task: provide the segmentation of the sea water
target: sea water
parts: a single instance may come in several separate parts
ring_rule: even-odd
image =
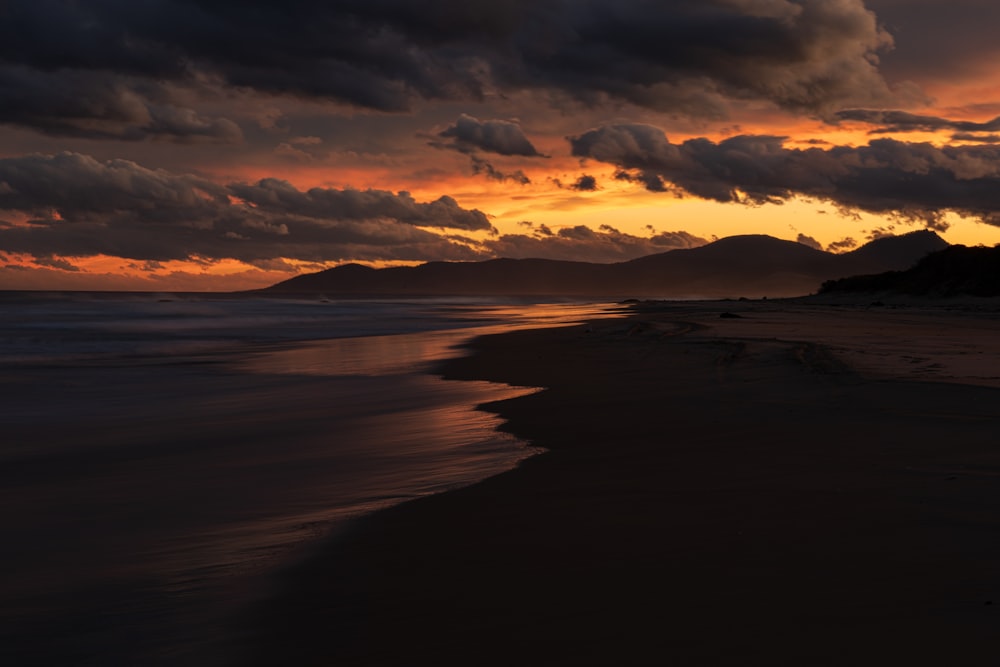
[[[448,382],[427,373],[433,362],[460,352],[454,347],[474,335],[523,327],[552,326],[617,312],[610,304],[454,299],[368,300],[276,299],[239,295],[64,293],[0,293],[0,506],[4,507],[0,559],[0,660],[5,664],[179,665],[222,664],[232,618],[266,595],[268,578],[314,541],[329,537],[361,515],[394,503],[472,483],[513,466],[533,452],[528,444],[496,431],[498,419],[474,406],[532,391],[484,382]]]

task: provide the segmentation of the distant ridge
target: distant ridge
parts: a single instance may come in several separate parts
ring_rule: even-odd
[[[1000,247],[971,247],[956,245],[927,255],[911,268],[901,271],[892,271],[871,275],[853,276],[825,282],[821,287],[820,294],[849,293],[873,293],[939,297],[970,296],[989,297],[1000,296]]]
[[[374,269],[355,264],[342,265],[317,273],[298,276],[263,290],[272,293],[321,294],[331,296],[554,296],[678,298],[687,297],[719,298],[724,297],[798,296],[815,292],[824,281],[852,275],[905,269],[929,253],[949,245],[932,231],[920,231],[902,236],[881,238],[849,253],[837,255],[765,235],[748,235],[727,237],[698,248],[676,250],[613,264],[600,264],[540,259],[497,259],[478,262],[430,262],[419,266]]]
[[[886,266],[888,270],[902,270],[913,266],[916,261],[929,254],[946,248],[950,245],[939,237],[935,232],[928,230],[922,230],[903,235],[883,237],[874,240],[845,255],[856,259]]]

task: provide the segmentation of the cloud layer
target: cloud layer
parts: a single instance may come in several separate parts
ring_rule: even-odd
[[[0,210],[19,214],[26,223],[0,223],[0,247],[10,253],[27,253],[37,257],[109,255],[140,260],[235,259],[254,264],[281,257],[306,261],[469,259],[479,256],[466,245],[424,228],[440,228],[457,232],[492,231],[492,225],[481,211],[464,209],[447,195],[426,203],[417,202],[407,192],[314,188],[303,192],[281,179],[263,179],[256,183],[235,183],[223,186],[198,177],[147,168],[126,160],[99,161],[85,155],[65,153],[0,159]]]
[[[481,151],[507,156],[540,157],[541,155],[532,144],[517,123],[504,120],[480,120],[463,113],[455,123],[439,133],[440,137],[454,140],[450,143],[442,146],[463,152],[470,153]]]
[[[920,115],[898,110],[849,109],[835,113],[836,120],[857,121],[879,126],[871,131],[875,134],[901,132],[951,130],[962,133],[986,133],[1000,131],[1000,116],[984,122],[958,121],[934,116]]]
[[[529,234],[509,234],[487,242],[486,246],[492,254],[499,257],[522,258],[541,258],[602,263],[620,262],[648,255],[704,245],[708,241],[683,231],[657,233],[647,238],[622,232],[614,227],[603,225],[596,231],[581,225],[553,231],[545,226],[525,223],[533,232]]]
[[[162,274],[171,259],[199,263],[228,259],[288,271],[309,262],[480,259],[503,255],[614,261],[704,241],[685,232],[657,234],[643,225],[661,218],[617,178],[657,192],[753,206],[800,197],[942,227],[951,212],[1000,226],[1000,104],[988,98],[995,41],[990,22],[1000,11],[982,0],[626,0],[426,0],[265,0],[248,4],[210,0],[34,0],[3,4],[0,15],[0,257],[12,265],[24,260],[51,272],[107,270],[105,259],[85,263],[73,257],[109,255]],[[891,229],[894,220],[863,222],[818,215],[800,226],[823,241],[869,234],[858,225]],[[740,207],[679,207],[699,235],[737,229]],[[764,216],[745,216],[761,227],[744,231],[785,234],[788,226]],[[871,134],[867,146],[830,145],[859,131]],[[610,221],[625,230],[581,227],[580,220]],[[913,142],[909,132],[935,133],[933,145]],[[937,99],[933,103],[905,79],[913,76]],[[549,224],[516,228],[517,221],[535,217]],[[967,237],[989,239],[998,232],[979,228]],[[952,229],[955,240],[975,225],[958,223]],[[614,165],[599,169],[586,159]]]
[[[488,120],[481,120],[463,113],[455,123],[436,135],[449,141],[432,140],[429,145],[435,148],[458,151],[469,156],[472,173],[485,176],[489,179],[501,182],[510,182],[522,185],[530,184],[530,179],[520,168],[506,173],[479,154],[483,152],[509,157],[513,156],[530,158],[547,157],[539,153],[516,122],[496,119]]]
[[[300,190],[284,180],[268,178],[251,183],[220,185],[196,176],[147,168],[126,160],[99,161],[88,155],[65,153],[0,159],[0,210],[16,221],[0,222],[0,247],[5,253],[32,255],[36,265],[71,271],[76,267],[64,257],[113,256],[142,262],[239,260],[264,269],[293,270],[283,259],[311,262],[410,260],[474,260],[495,257],[539,257],[600,262],[620,261],[658,252],[701,245],[705,240],[685,232],[667,232],[640,238],[605,225],[597,232],[581,226],[552,231],[543,225],[526,224],[532,233],[497,236],[485,214],[462,207],[448,195],[429,202],[418,202],[407,192],[321,188]],[[488,232],[485,241],[469,237],[472,232]]]
[[[231,141],[238,138],[237,128],[226,118],[205,117],[185,105],[183,91],[214,95],[223,90],[327,100],[380,111],[406,111],[418,100],[481,100],[491,95],[531,90],[593,104],[606,100],[625,101],[649,108],[699,116],[725,114],[726,99],[762,99],[787,109],[818,114],[846,106],[885,105],[893,95],[875,67],[874,56],[892,43],[861,0],[678,0],[653,4],[644,0],[541,0],[504,2],[430,0],[417,4],[400,0],[345,0],[333,3],[298,0],[255,2],[252,7],[204,0],[151,2],[41,0],[8,4],[0,24],[0,121],[54,134],[132,138],[153,137]],[[513,143],[490,132],[508,128],[459,121],[454,130],[455,140],[509,155],[531,155],[530,142]]]
[[[784,147],[784,137],[741,135],[716,143],[706,139],[695,139],[673,145],[659,128],[640,124],[606,125],[570,139],[573,154],[613,164],[622,170],[620,177],[642,183],[651,191],[673,190],[716,201],[755,204],[781,201],[797,195],[828,201],[841,207],[890,214],[921,221],[931,227],[942,228],[944,213],[952,212],[1000,226],[1000,146],[946,146],[881,139],[859,147],[812,148],[804,150]]]

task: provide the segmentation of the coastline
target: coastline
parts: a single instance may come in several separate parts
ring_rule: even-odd
[[[469,356],[447,360],[439,369],[444,377],[546,387],[544,391],[485,406],[506,421],[502,429],[549,451],[473,486],[405,503],[365,518],[307,562],[286,573],[283,588],[252,620],[245,664],[351,665],[460,664],[608,665],[631,664],[972,664],[992,651],[1000,610],[1000,577],[994,567],[1000,546],[994,527],[1000,500],[992,487],[1000,462],[991,427],[1000,415],[997,386],[988,380],[969,385],[960,365],[943,363],[920,376],[909,371],[938,363],[927,355],[956,359],[978,351],[973,370],[999,366],[1000,350],[969,350],[959,331],[995,331],[995,314],[851,309],[794,302],[669,303],[658,311],[557,329],[519,331],[474,339]],[[856,362],[876,341],[900,350],[897,361],[870,368]],[[913,363],[905,347],[919,342],[928,361]],[[954,323],[948,337],[933,336],[939,317]]]
[[[475,404],[532,390],[484,382],[448,382],[425,371],[429,364],[455,354],[451,346],[480,332],[550,324],[593,306],[577,304],[352,304],[217,302],[205,296],[195,301],[162,302],[150,294],[93,303],[86,296],[54,303],[25,299],[32,309],[8,321],[1,333],[0,387],[6,410],[0,495],[12,511],[5,528],[1,655],[13,665],[220,665],[229,658],[233,620],[271,591],[271,574],[365,514],[405,500],[468,484],[511,467],[532,452],[523,442],[495,430],[496,416],[474,409]],[[374,319],[370,334],[358,336],[357,324]]]

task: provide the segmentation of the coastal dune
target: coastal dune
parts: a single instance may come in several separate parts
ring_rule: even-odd
[[[799,302],[651,303],[626,320],[483,337],[470,344],[469,355],[444,362],[439,371],[449,379],[485,379],[546,390],[484,407],[506,419],[504,429],[549,450],[506,473],[467,488],[410,502],[366,518],[284,576],[282,588],[248,620],[246,661],[263,665],[494,665],[786,664],[791,665],[978,664],[993,652],[1000,615],[1000,540],[998,535],[1000,455],[995,426],[1000,415],[1000,347],[996,312],[923,307],[861,308]]]

